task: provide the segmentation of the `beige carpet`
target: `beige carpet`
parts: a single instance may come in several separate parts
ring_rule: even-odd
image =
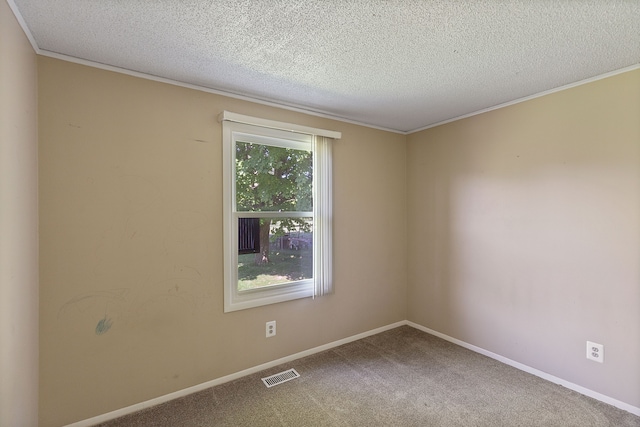
[[[404,326],[301,359],[100,425],[104,427],[137,426],[284,426],[288,427],[319,426],[610,426],[640,426],[640,417],[587,397],[410,327]],[[267,389],[260,378],[294,367],[301,377]]]

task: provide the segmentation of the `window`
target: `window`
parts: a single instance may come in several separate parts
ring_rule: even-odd
[[[331,139],[340,137],[339,133],[249,117],[228,112],[221,115],[223,126],[223,157],[225,266],[224,307],[226,312],[328,293],[332,290],[331,273]]]

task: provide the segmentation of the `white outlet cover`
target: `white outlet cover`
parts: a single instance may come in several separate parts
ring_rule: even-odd
[[[604,363],[604,345],[588,341],[587,341],[586,348],[586,355],[587,359],[592,360],[599,363]]]
[[[272,337],[276,335],[276,321],[268,321],[270,322],[266,322],[266,337]]]

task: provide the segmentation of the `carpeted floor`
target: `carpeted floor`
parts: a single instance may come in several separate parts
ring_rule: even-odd
[[[307,357],[99,425],[103,427],[158,426],[184,427],[207,426],[278,426],[282,427],[327,426],[578,426],[640,427],[640,417],[549,382],[410,327],[404,326]],[[294,367],[301,377],[267,389],[260,378]]]

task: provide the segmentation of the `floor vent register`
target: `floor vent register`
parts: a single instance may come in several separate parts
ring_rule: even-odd
[[[266,377],[261,379],[268,388],[278,385],[296,378],[301,377],[295,369],[291,369]]]

